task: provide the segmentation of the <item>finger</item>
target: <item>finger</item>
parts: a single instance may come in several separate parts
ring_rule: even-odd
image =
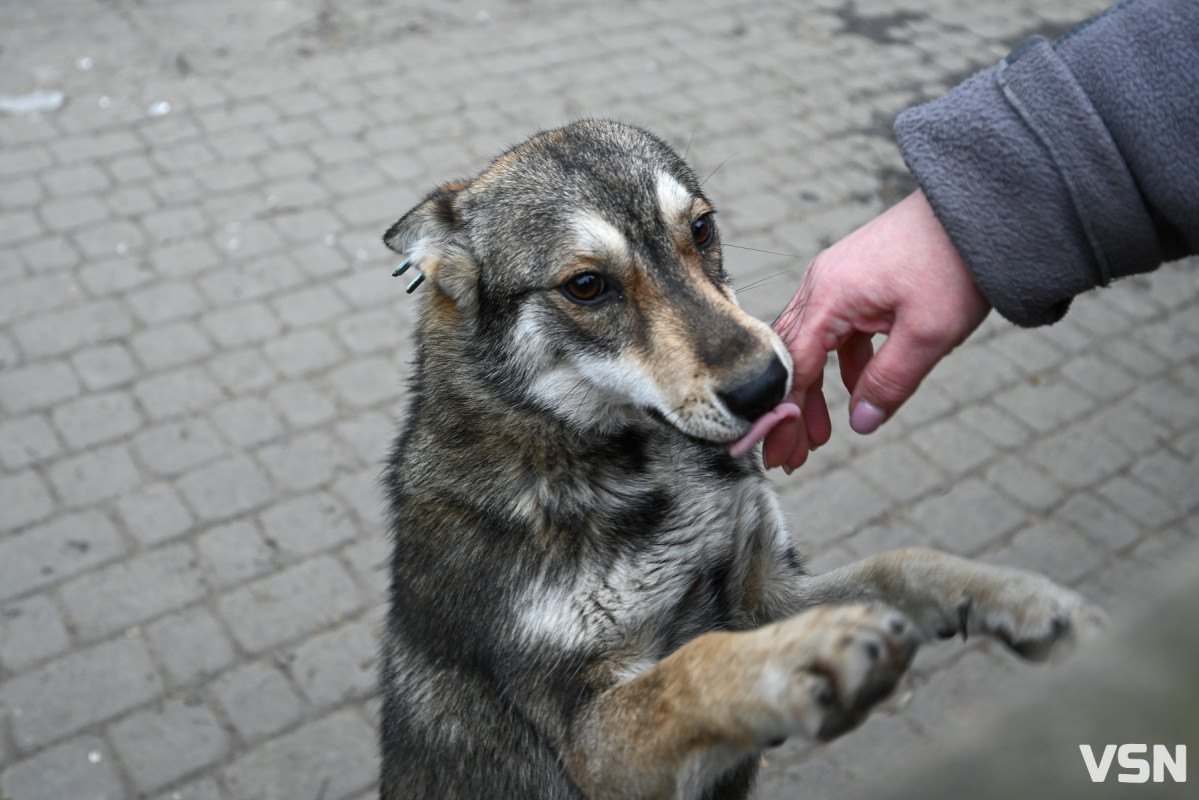
[[[850,405],[850,425],[857,433],[871,433],[897,410],[916,390],[923,379],[945,353],[945,348],[931,339],[924,341],[897,326],[877,353],[868,361],[857,380],[853,390]]]
[[[779,423],[767,436],[762,450],[763,463],[768,470],[781,465],[788,474],[794,469],[802,465],[806,460],[808,449],[803,419],[793,418]]]
[[[808,387],[803,407],[803,418],[806,428],[808,448],[813,450],[827,444],[831,436],[832,429],[830,416],[825,396],[822,391],[822,379]]]
[[[840,373],[846,389],[852,394],[863,371],[874,354],[874,349],[872,341],[872,334],[858,331],[852,334],[837,350]]]
[[[774,324],[774,328],[790,352],[793,363],[793,387],[805,387],[813,382],[822,374],[829,352],[835,350],[844,339],[853,333],[852,325],[838,319],[832,307],[827,303],[813,302],[813,291],[818,280],[814,261],[799,288],[786,309]]]

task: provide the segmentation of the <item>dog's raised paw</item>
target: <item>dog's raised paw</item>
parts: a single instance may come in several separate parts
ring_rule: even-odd
[[[959,629],[964,634],[980,633],[997,637],[1021,657],[1034,661],[1042,661],[1068,651],[1079,641],[1095,636],[1106,624],[1106,614],[1081,595],[1037,574],[1007,569],[997,569],[998,573],[986,588],[964,597],[958,605]]]
[[[894,610],[867,606],[829,606],[813,609],[776,625],[776,635],[791,639],[771,657],[791,669],[792,686],[774,701],[794,714],[787,733],[803,733],[813,738],[828,739],[835,738],[860,724],[876,704],[890,694],[910,664],[921,639],[916,627],[902,614]],[[769,690],[780,690],[776,675],[767,679]]]

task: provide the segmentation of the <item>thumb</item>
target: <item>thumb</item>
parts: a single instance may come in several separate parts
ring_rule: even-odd
[[[914,336],[897,326],[879,349],[865,365],[852,391],[850,406],[850,426],[858,434],[870,434],[894,414],[906,400],[912,396],[923,380],[947,351],[941,344]]]

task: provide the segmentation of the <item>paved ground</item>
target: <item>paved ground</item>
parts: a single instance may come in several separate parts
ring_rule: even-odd
[[[796,0],[579,3],[500,0],[489,3],[284,0],[257,4],[218,0],[6,0],[0,7],[0,96],[61,89],[66,105],[35,116],[0,116],[0,797],[12,800],[115,798],[338,800],[369,797],[376,770],[373,688],[385,545],[375,475],[403,405],[412,311],[378,235],[435,183],[471,171],[530,131],[586,114],[643,122],[688,151],[722,213],[730,263],[748,307],[768,318],[779,311],[819,246],[869,218],[911,187],[888,131],[898,110],[941,93],[1033,32],[1057,33],[1105,0]],[[1152,592],[1161,562],[1185,558],[1199,534],[1199,276],[1191,262],[1080,300],[1068,320],[1050,330],[1022,331],[994,319],[939,370],[900,417],[873,438],[848,434],[841,395],[837,438],[794,478],[778,478],[785,506],[819,567],[894,546],[921,542],[993,561],[1034,566],[1122,611]],[[967,707],[981,719],[1005,702],[996,685],[1030,670],[993,647],[946,645],[925,652],[899,698],[858,733],[824,749],[790,745],[768,755],[763,797],[838,796],[876,777],[887,763],[944,747],[943,724]]]

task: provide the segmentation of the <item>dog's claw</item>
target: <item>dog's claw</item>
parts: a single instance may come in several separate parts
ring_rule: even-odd
[[[408,270],[411,265],[411,259],[407,259],[399,265],[392,273],[392,277],[397,277],[401,275]]]

